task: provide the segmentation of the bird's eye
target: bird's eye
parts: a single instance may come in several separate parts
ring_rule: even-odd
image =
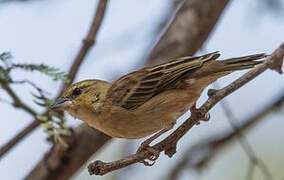
[[[77,96],[81,94],[81,89],[79,88],[75,88],[73,91],[73,95]]]

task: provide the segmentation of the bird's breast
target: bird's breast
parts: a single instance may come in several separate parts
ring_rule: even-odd
[[[182,115],[192,106],[199,96],[195,93],[191,93],[187,90],[169,90],[158,95],[152,98],[145,103],[134,110],[127,110],[121,107],[115,106],[111,106],[104,109],[102,114],[100,114],[102,120],[101,124],[96,123],[92,123],[92,126],[102,131],[111,136],[123,138],[132,139],[142,138],[152,134],[164,128],[171,128],[175,124],[177,119]]]
[[[194,103],[201,94],[197,91],[191,91],[189,88],[184,90],[169,90],[161,93],[152,98],[140,106],[136,109],[132,110],[128,110],[124,108],[117,106],[113,106],[109,105],[100,107],[100,113],[87,108],[81,108],[74,111],[69,111],[71,115],[82,120],[86,122],[91,126],[103,132],[108,135],[115,137],[123,138],[132,139],[142,138],[150,135],[164,128],[172,128],[178,118],[186,112]]]

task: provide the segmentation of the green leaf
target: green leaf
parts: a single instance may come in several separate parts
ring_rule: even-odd
[[[42,96],[44,95],[40,95],[40,96],[35,94],[31,92],[32,96],[33,96],[38,99],[42,100],[46,100],[46,97]]]
[[[61,80],[65,82],[68,81],[67,77],[65,73],[60,71],[59,69],[42,64],[37,65],[33,64],[14,64],[13,63],[12,68],[19,68],[31,71],[37,71],[49,76],[53,78],[53,80]]]
[[[9,82],[13,81],[12,80],[10,76],[9,77],[9,72],[5,70],[5,69],[0,66],[0,81]]]
[[[56,135],[57,135],[55,131],[54,130],[46,129],[44,131],[49,134],[53,136]]]
[[[40,115],[36,115],[36,119],[37,119],[41,121],[45,122],[49,120],[49,117],[47,116]]]
[[[38,105],[43,107],[47,107],[49,105],[44,102],[42,103],[43,102],[39,102],[35,100],[33,100],[34,103]]]
[[[53,125],[46,123],[41,123],[40,126],[48,130],[51,130],[55,127]]]

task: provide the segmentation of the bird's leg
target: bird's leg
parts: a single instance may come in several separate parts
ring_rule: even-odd
[[[146,166],[150,166],[154,165],[155,161],[156,160],[157,160],[160,154],[160,151],[157,150],[149,146],[149,144],[163,134],[169,130],[171,129],[166,128],[164,129],[163,129],[149,138],[143,142],[141,144],[136,153],[138,153],[144,150],[146,150],[152,154],[152,156],[147,159],[154,162],[152,163],[150,163],[144,160],[140,162],[142,163]]]
[[[200,121],[208,121],[210,118],[210,114],[208,113],[207,112],[204,116],[202,110],[196,108],[196,104],[195,102],[191,108],[190,107],[191,115],[198,116],[196,117],[200,120],[195,124],[198,125],[200,124]]]

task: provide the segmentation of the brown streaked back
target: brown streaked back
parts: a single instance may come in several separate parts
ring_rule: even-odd
[[[217,59],[221,55],[217,52],[213,52],[202,56],[192,57],[185,57],[181,58],[159,65],[152,67],[147,67],[131,73],[124,76],[115,81],[107,93],[107,99],[109,99],[113,105],[121,106],[126,109],[132,110],[135,109],[156,95],[162,92],[170,87],[179,79],[186,73],[199,67],[201,67],[204,62]]]

